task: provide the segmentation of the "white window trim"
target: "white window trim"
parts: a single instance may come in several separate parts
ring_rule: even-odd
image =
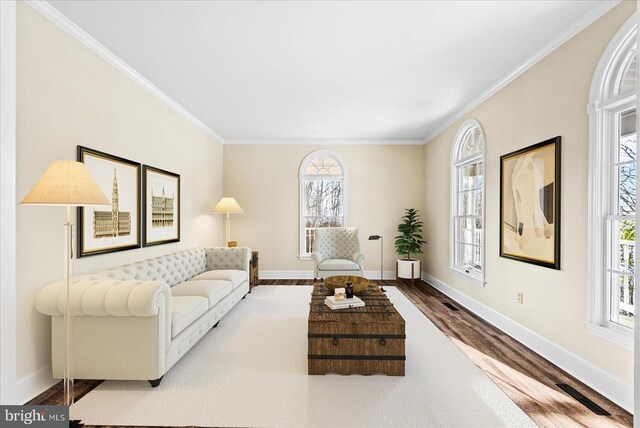
[[[605,241],[606,215],[608,211],[607,199],[610,191],[602,169],[608,170],[611,162],[610,155],[611,151],[606,142],[616,137],[611,126],[611,115],[623,105],[628,103],[631,95],[627,93],[614,95],[614,87],[620,79],[623,67],[629,59],[629,52],[636,43],[637,23],[637,13],[627,20],[608,45],[601,58],[592,81],[589,103],[587,109],[589,116],[589,191],[588,232],[588,301],[586,327],[589,332],[631,350],[634,344],[634,330],[609,321],[608,298],[609,292],[605,278],[609,243]]]
[[[467,119],[459,128],[456,134],[451,155],[450,170],[450,238],[449,271],[467,280],[476,285],[484,287],[485,283],[486,262],[485,257],[486,226],[486,142],[483,129],[479,122],[474,119]],[[483,269],[480,275],[469,273],[463,269],[458,268],[455,264],[455,223],[453,220],[457,210],[457,171],[459,167],[469,163],[477,162],[478,160],[482,160],[485,170],[485,174],[483,184],[482,214],[483,228],[481,255]],[[465,134],[472,128],[478,128],[482,136],[483,145],[482,149],[482,153],[468,158],[458,162],[457,156]]]
[[[0,167],[0,381],[0,404],[21,404],[25,401],[18,397],[16,362],[17,335],[16,328],[16,170],[16,24],[17,7],[15,2],[0,2],[0,95]]]
[[[308,154],[301,163],[298,176],[299,180],[299,249],[298,260],[311,260],[311,256],[305,253],[304,213],[304,206],[303,202],[305,197],[304,190],[304,182],[308,177],[305,172],[307,165],[314,159],[320,156],[326,156],[334,158],[338,163],[341,169],[342,173],[340,177],[343,183],[342,196],[343,194],[343,227],[347,227],[347,171],[345,162],[337,153],[327,150],[317,150]],[[332,175],[312,175],[313,179],[327,179],[336,180],[338,176]]]

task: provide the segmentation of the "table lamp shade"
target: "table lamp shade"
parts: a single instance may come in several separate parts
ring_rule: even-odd
[[[20,203],[26,205],[78,206],[91,205],[111,205],[111,203],[83,163],[74,161],[62,160],[55,160],[44,173],[36,184]]]
[[[212,212],[221,213],[243,213],[242,209],[236,200],[232,197],[223,197],[214,208]]]

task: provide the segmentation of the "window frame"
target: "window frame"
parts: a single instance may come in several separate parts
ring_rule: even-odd
[[[342,181],[342,227],[347,227],[347,171],[345,161],[336,153],[329,150],[317,150],[308,154],[303,160],[300,165],[298,177],[299,181],[299,245],[298,260],[311,260],[311,254],[305,252],[306,242],[305,213],[305,181],[309,179],[318,180],[327,180]],[[322,174],[324,175],[306,175],[306,169],[311,161],[320,156],[331,157],[337,162],[341,169],[342,175]]]
[[[485,254],[486,240],[486,142],[483,129],[479,122],[474,119],[467,119],[459,128],[455,137],[451,155],[450,170],[450,239],[449,270],[453,273],[462,277],[479,286],[485,286],[486,258]],[[461,216],[458,215],[459,177],[459,170],[469,165],[480,162],[482,163],[484,169],[482,187],[482,212],[481,216],[482,222],[482,238],[480,246],[482,265],[482,270],[479,274],[474,272],[470,272],[456,265],[457,255],[456,228],[456,219]],[[463,143],[468,133],[475,128],[479,129],[482,140],[481,152],[468,157],[460,159],[459,154]]]
[[[617,181],[614,176],[615,164],[614,149],[618,148],[618,126],[616,119],[623,112],[637,105],[637,90],[630,90],[623,93],[617,93],[626,66],[637,53],[637,15],[633,14],[625,23],[612,39],[603,54],[593,77],[587,109],[589,116],[589,174],[588,231],[588,298],[586,328],[589,332],[633,351],[635,333],[633,329],[611,321],[611,286],[607,277],[612,256],[611,219],[617,216],[612,210],[616,193],[613,187]],[[637,213],[629,218],[636,219]]]

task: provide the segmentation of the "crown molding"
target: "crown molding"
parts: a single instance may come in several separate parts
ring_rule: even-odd
[[[303,145],[307,146],[330,145],[424,145],[424,140],[369,140],[359,139],[355,140],[343,139],[293,139],[271,140],[225,140],[225,145]]]
[[[89,49],[139,85],[154,95],[182,116],[224,145],[224,139],[200,120],[148,80],[107,48],[70,20],[49,3],[43,0],[27,0],[24,2],[40,13]]]
[[[623,0],[604,0],[596,7],[584,15],[578,20],[568,27],[554,39],[536,53],[498,81],[457,112],[442,119],[434,131],[429,134],[424,140],[425,145],[456,122],[492,96],[552,52],[576,35],[619,4]]]

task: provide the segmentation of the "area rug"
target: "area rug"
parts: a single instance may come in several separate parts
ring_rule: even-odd
[[[160,386],[153,390],[145,381],[106,381],[75,404],[72,416],[90,425],[144,425],[253,427],[530,427],[536,426],[520,409],[397,289],[388,286],[388,296],[406,321],[406,376],[308,376],[307,371],[307,323],[311,286],[259,286],[222,319],[218,327],[210,332],[166,374]]]

